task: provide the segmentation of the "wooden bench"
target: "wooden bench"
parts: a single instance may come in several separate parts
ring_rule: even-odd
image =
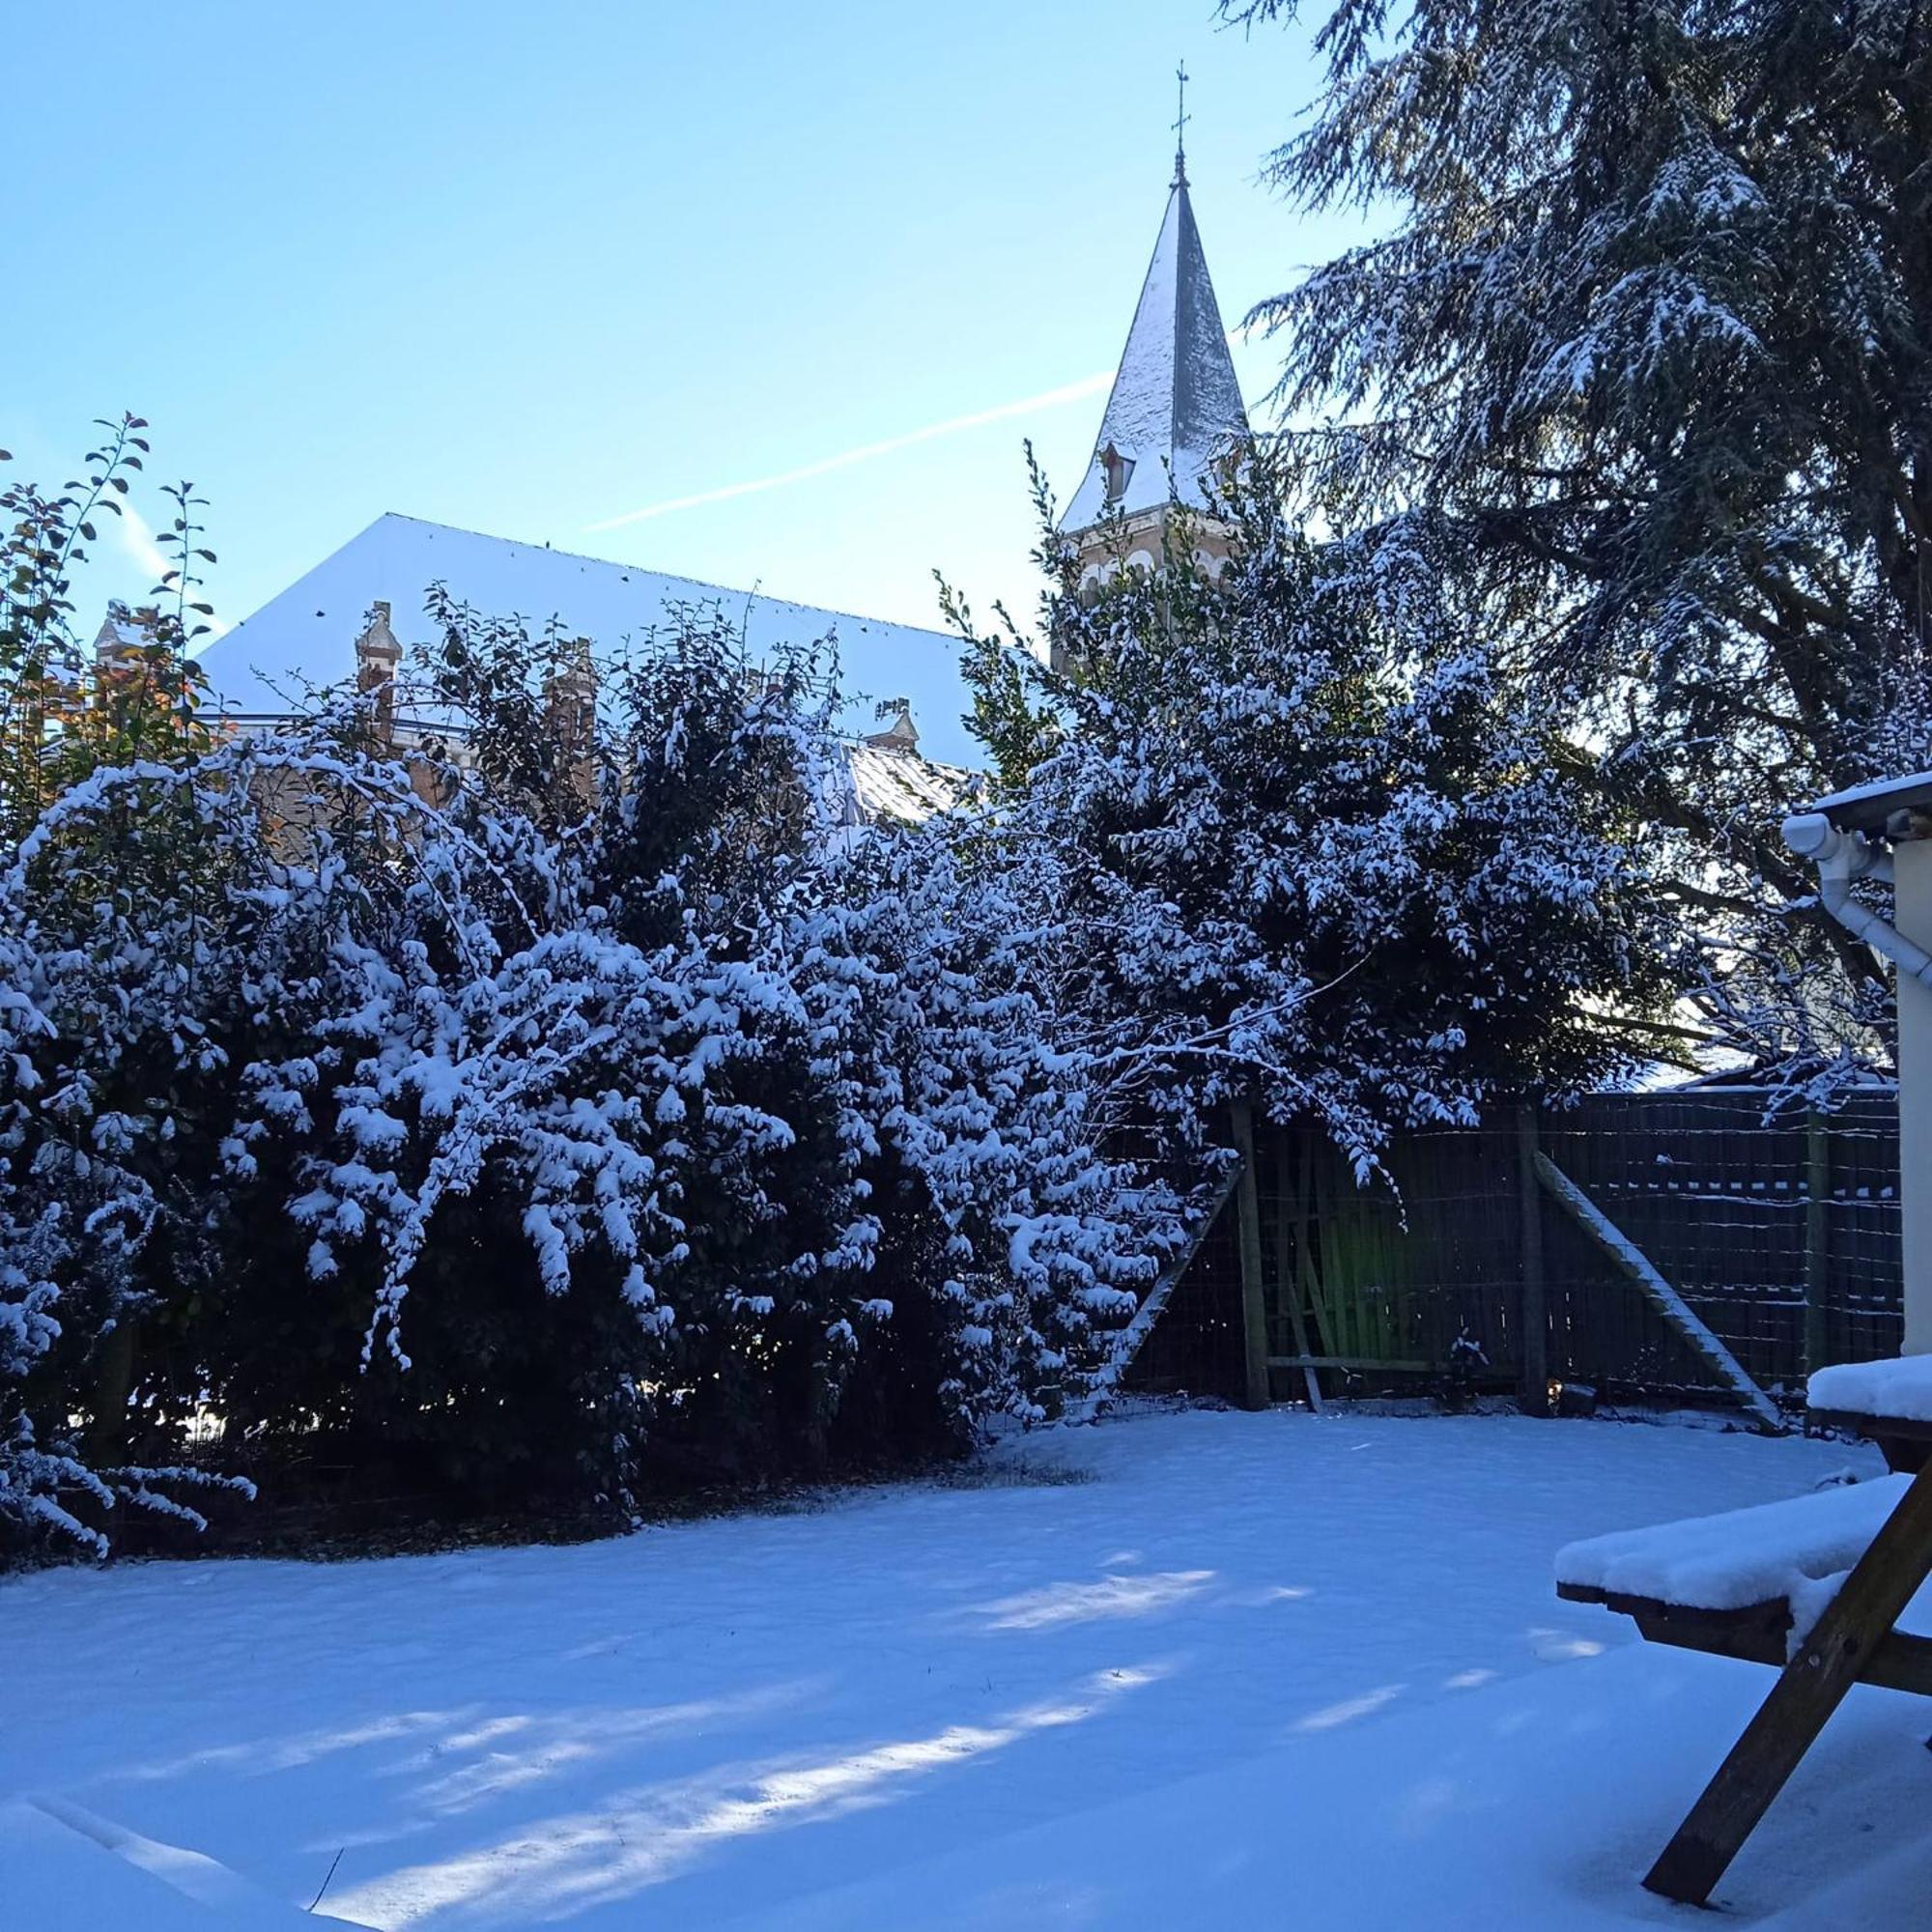
[[[1782,1502],[1570,1545],[1557,1558],[1557,1596],[1567,1601],[1597,1605],[1632,1617],[1645,1640],[1783,1667],[1844,1578],[1859,1561],[1911,1486],[1906,1476],[1894,1475],[1873,1482],[1833,1488]],[[1932,1639],[1894,1632],[1861,1667],[1860,1679],[1932,1695]]]
[[[1836,1487],[1771,1505],[1587,1540],[1559,1552],[1558,1596],[1630,1614],[1646,1639],[1773,1665],[1780,1674],[1764,1703],[1643,1882],[1650,1889],[1685,1902],[1703,1903],[1855,1681],[1932,1696],[1932,1638],[1898,1630],[1898,1620],[1932,1567],[1932,1355],[1818,1372],[1811,1379],[1812,1421],[1837,1423],[1881,1444],[1895,1474],[1873,1482]]]

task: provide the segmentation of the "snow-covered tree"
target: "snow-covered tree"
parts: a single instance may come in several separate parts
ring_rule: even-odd
[[[1219,508],[1235,530],[1235,559],[1216,581],[1194,568],[1187,517],[1177,516],[1159,566],[1122,571],[1089,598],[1076,594],[1078,560],[1045,516],[1046,626],[1058,672],[1011,640],[979,638],[969,658],[988,739],[1005,747],[1003,809],[985,836],[1051,851],[1059,900],[1036,920],[1066,1010],[1086,1019],[1096,1063],[1114,1069],[1117,1099],[1190,1125],[1234,1097],[1263,1098],[1278,1118],[1319,1121],[1365,1167],[1396,1127],[1464,1121],[1492,1094],[1575,1091],[1653,1050],[1657,1009],[1669,998],[1672,943],[1644,860],[1538,691],[1517,682],[1443,585],[1437,559],[1426,551],[1318,549],[1291,529],[1264,456],[1256,451]]]
[[[1932,540],[1932,24],[1922,8],[1878,0],[1661,0],[1615,8],[1579,0],[1499,8],[1470,0],[1340,0],[1320,26],[1326,84],[1306,126],[1270,159],[1274,184],[1306,206],[1360,205],[1384,231],[1258,309],[1287,348],[1280,397],[1289,420],[1321,424],[1294,438],[1303,500],[1372,555],[1430,549],[1509,674],[1567,693],[1601,781],[1676,844],[1679,903],[1708,946],[1700,1003],[1711,1040],[1800,1073],[1884,1050],[1881,968],[1811,907],[1811,881],[1778,843],[1779,816],[1807,795],[1926,762],[1927,549]],[[1298,12],[1293,0],[1224,0],[1223,14],[1249,25]]]

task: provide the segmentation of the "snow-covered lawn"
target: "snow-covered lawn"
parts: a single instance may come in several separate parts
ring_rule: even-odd
[[[1610,1423],[1201,1413],[1144,1415],[1022,1444],[1029,1479],[862,1492],[813,1512],[702,1521],[585,1548],[510,1549],[333,1565],[213,1561],[43,1575],[0,1584],[0,1920],[13,1932],[297,1922],[341,1853],[321,1911],[379,1928],[588,1927],[1585,1927],[1681,1922],[1635,1883],[1769,1683],[1753,1667],[1635,1645],[1623,1619],[1553,1600],[1551,1554],[1574,1536],[1791,1495],[1870,1456],[1842,1446]],[[1785,1927],[1923,1925],[1932,1894],[1932,1705],[1860,1690],[1719,1890],[1741,1922]]]

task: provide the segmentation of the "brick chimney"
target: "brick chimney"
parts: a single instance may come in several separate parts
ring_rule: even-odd
[[[395,684],[402,649],[390,626],[391,603],[378,600],[372,606],[370,622],[355,642],[356,692],[377,694],[372,723],[377,741],[387,745],[393,736],[395,714]]]
[[[108,603],[106,617],[94,640],[94,654],[97,671],[106,673],[139,663],[142,651],[156,642],[160,619],[157,608],[150,606],[135,610],[117,599]]]
[[[594,753],[596,701],[599,682],[588,639],[576,639],[544,680],[545,724],[559,752],[557,770],[570,794],[585,808],[594,802],[596,787]]]

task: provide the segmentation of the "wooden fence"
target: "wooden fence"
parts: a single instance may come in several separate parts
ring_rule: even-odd
[[[1149,1333],[1127,1378],[1128,1386],[1216,1394],[1235,1400],[1301,1398],[1310,1366],[1325,1394],[1513,1390],[1539,1404],[1552,1384],[1586,1386],[1608,1400],[1738,1401],[1720,1367],[1725,1351],[1758,1391],[1795,1406],[1808,1367],[1897,1352],[1901,1273],[1895,1098],[1888,1093],[1858,1094],[1828,1117],[1783,1114],[1767,1122],[1763,1092],[1719,1089],[1678,1094],[1595,1096],[1569,1110],[1516,1111],[1476,1128],[1415,1133],[1399,1142],[1387,1161],[1395,1186],[1357,1187],[1338,1153],[1314,1132],[1260,1129],[1253,1136],[1252,1235],[1244,1266],[1242,1188],[1233,1193]],[[1646,1263],[1662,1297],[1645,1292],[1622,1246]],[[1538,1179],[1537,1153],[1557,1172]]]

